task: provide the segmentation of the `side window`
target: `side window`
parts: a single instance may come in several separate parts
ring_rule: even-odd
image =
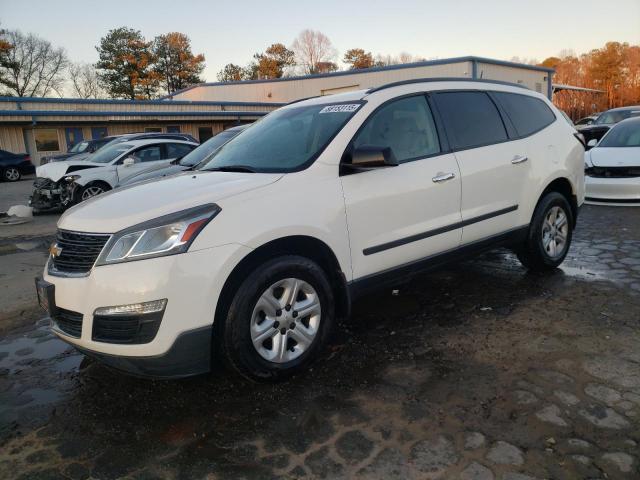
[[[162,154],[161,145],[154,145],[150,146],[144,147],[131,154],[138,162],[148,162],[157,161],[162,159]]]
[[[554,122],[556,117],[551,110],[542,100],[529,96],[511,93],[498,92],[494,92],[494,94],[511,120],[519,136],[528,136],[540,130]]]
[[[454,138],[449,139],[454,149],[466,149],[504,141],[508,138],[502,119],[497,108],[489,96],[485,92],[449,92],[439,93],[435,95],[438,108],[446,127],[448,135]]]
[[[390,147],[399,162],[420,158],[440,152],[440,147],[436,129],[431,111],[425,97],[421,95],[417,95],[390,102],[375,112],[368,118],[364,127],[357,135],[353,142],[353,148],[364,146]]]
[[[185,144],[167,144],[167,159],[173,159],[177,158],[182,157],[191,151],[194,148]]]

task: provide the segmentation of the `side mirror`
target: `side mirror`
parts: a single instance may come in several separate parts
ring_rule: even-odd
[[[136,162],[135,158],[131,157],[128,157],[124,159],[123,164],[124,167],[129,167],[135,164]]]
[[[596,146],[598,142],[598,140],[596,139],[590,139],[587,144],[587,147],[592,148]]]
[[[350,162],[343,163],[344,167],[354,170],[365,170],[377,168],[393,167],[398,166],[398,162],[391,148],[389,147],[367,146],[360,146],[354,150],[350,155]]]

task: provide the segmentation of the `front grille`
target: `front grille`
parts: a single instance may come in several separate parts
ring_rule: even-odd
[[[34,188],[39,189],[51,189],[54,187],[54,183],[51,179],[47,178],[39,177],[35,179],[33,184]]]
[[[595,167],[595,166],[587,169],[585,172],[588,176],[599,178],[629,178],[640,177],[640,166],[622,167]]]
[[[151,342],[155,337],[158,331],[165,310],[147,314],[129,315],[94,315],[93,321],[92,340],[100,342],[120,344],[142,344]]]
[[[84,274],[89,272],[93,266],[96,260],[109,238],[109,234],[94,234],[73,232],[62,230],[58,230],[56,240],[57,247],[60,249],[59,255],[51,258],[51,264],[55,271],[72,274]]]
[[[83,315],[80,313],[60,308],[57,308],[56,312],[53,318],[56,326],[63,332],[73,337],[77,338],[81,338]]]

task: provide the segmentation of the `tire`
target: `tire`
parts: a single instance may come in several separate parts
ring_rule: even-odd
[[[83,187],[79,192],[76,203],[79,203],[111,190],[111,187],[107,184],[103,182],[92,182]]]
[[[236,292],[223,324],[221,349],[227,363],[239,374],[254,381],[271,382],[282,380],[308,367],[326,342],[333,327],[335,311],[334,298],[326,273],[314,262],[301,256],[281,256],[264,263],[247,276]],[[298,281],[298,296],[293,303],[286,298],[295,288],[294,280]],[[312,307],[316,299],[318,307]]]
[[[19,181],[21,178],[21,174],[19,170],[17,168],[13,167],[6,167],[2,172],[2,176],[3,180],[11,182]]]
[[[573,225],[573,215],[570,205],[565,196],[557,192],[550,192],[540,200],[534,212],[526,240],[523,246],[517,250],[517,255],[521,263],[528,269],[532,271],[547,271],[557,268],[564,260],[571,245]],[[550,228],[553,223],[554,227]]]

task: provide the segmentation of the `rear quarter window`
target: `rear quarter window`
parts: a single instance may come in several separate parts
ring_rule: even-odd
[[[528,136],[541,130],[555,121],[556,117],[552,111],[545,102],[534,97],[512,93],[498,92],[493,92],[495,96],[508,116],[515,128],[518,135],[522,137]]]
[[[497,108],[487,93],[483,92],[467,91],[465,92],[440,92],[435,95],[436,102],[452,144],[454,149],[467,149],[502,142],[508,139],[504,124]]]

